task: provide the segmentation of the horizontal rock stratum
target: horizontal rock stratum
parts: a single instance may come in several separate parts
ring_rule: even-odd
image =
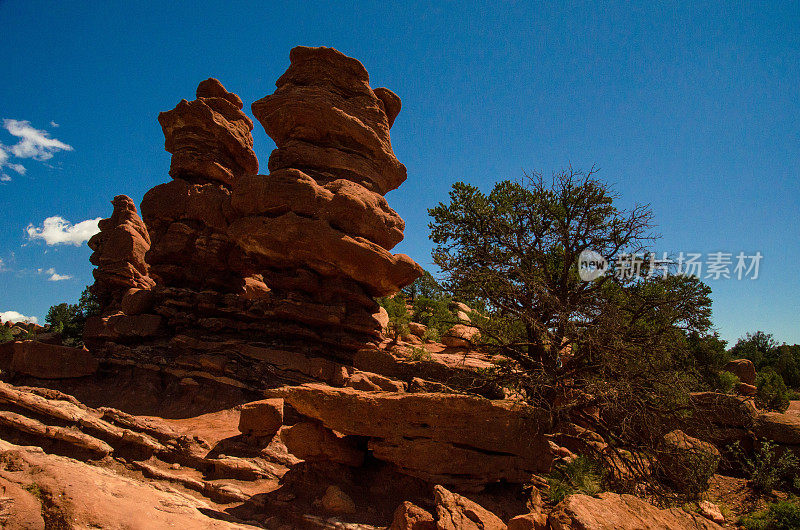
[[[328,428],[341,434],[369,437],[368,447],[376,458],[395,464],[402,472],[431,482],[470,487],[502,480],[521,483],[529,481],[531,474],[549,471],[554,459],[550,444],[544,436],[550,424],[549,415],[544,411],[506,400],[491,400],[462,394],[365,392],[349,388],[336,388],[320,384],[307,384],[302,386],[273,390],[271,394],[285,399],[286,403],[304,416],[318,421]]]

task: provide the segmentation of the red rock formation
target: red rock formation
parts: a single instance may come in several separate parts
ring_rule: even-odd
[[[258,169],[258,161],[253,151],[252,122],[242,111],[243,105],[240,97],[227,91],[218,80],[211,78],[200,83],[196,92],[197,99],[190,101],[182,100],[173,110],[161,113],[158,118],[165,135],[165,149],[173,154],[170,171],[171,177],[194,181],[204,182],[211,180],[230,185],[238,178],[245,174],[255,174]]]
[[[331,48],[295,47],[290,54],[291,66],[277,82],[276,93],[255,102],[252,106],[253,113],[279,147],[270,156],[269,171],[287,168],[298,168],[321,182],[342,179],[351,180],[375,192],[383,194],[400,186],[406,178],[406,168],[395,157],[390,144],[389,130],[400,109],[400,99],[386,88],[371,90],[368,73],[361,63]]]
[[[382,194],[401,185],[407,173],[392,152],[388,131],[400,108],[399,98],[386,89],[372,91],[365,68],[359,62],[329,48],[297,48],[292,51],[290,69],[279,79],[277,92],[253,104],[254,112],[278,146],[270,160],[271,175],[257,175],[258,164],[252,149],[252,123],[242,111],[242,101],[213,78],[200,83],[195,101],[182,100],[174,110],[159,114],[167,150],[173,154],[170,172],[173,180],[147,191],[140,208],[152,242],[145,258],[155,285],[149,297],[128,297],[123,310],[89,326],[92,347],[110,357],[134,358],[138,363],[208,375],[255,388],[283,381],[333,380],[341,377],[341,365],[352,365],[356,352],[379,341],[381,329],[374,297],[394,293],[421,275],[421,268],[407,256],[389,252],[401,239],[405,223],[389,206]]]
[[[145,255],[151,243],[147,228],[137,212],[134,202],[126,195],[117,195],[112,202],[114,209],[110,218],[101,220],[99,224],[100,231],[89,240],[88,245],[94,252],[90,258],[91,263],[97,266],[93,273],[95,280],[92,290],[104,307],[118,304],[125,293],[130,289],[149,289],[156,283],[148,276],[148,266],[145,260]]]

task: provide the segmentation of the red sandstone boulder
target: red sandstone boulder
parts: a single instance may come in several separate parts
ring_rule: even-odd
[[[737,384],[735,389],[737,394],[741,396],[754,397],[757,393],[757,386],[741,382]]]
[[[754,364],[749,359],[736,359],[730,361],[725,365],[724,370],[731,372],[738,377],[741,382],[750,385],[755,385],[756,373]]]
[[[800,445],[800,415],[771,412],[763,412],[757,416],[753,430],[758,437],[782,444],[795,445]]]
[[[281,439],[292,454],[298,458],[311,461],[320,460],[333,462],[353,467],[358,467],[364,462],[364,451],[358,448],[353,438],[339,435],[317,422],[301,422],[281,430]]]
[[[471,487],[502,480],[519,483],[528,482],[532,473],[549,472],[554,456],[544,433],[549,426],[549,417],[544,411],[505,401],[494,401],[465,395],[445,394],[417,394],[357,391],[351,388],[335,388],[317,384],[278,389],[271,394],[285,398],[286,402],[301,414],[319,421],[328,428],[344,434],[370,437],[368,446],[376,458],[395,464],[404,473],[431,482]]]
[[[241,99],[228,92],[216,79],[209,79],[198,85],[197,97],[194,101],[181,100],[174,110],[160,113],[158,118],[164,132],[166,150],[173,154],[170,171],[171,177],[194,181],[214,180],[229,185],[244,174],[255,174],[258,170],[258,161],[253,151],[252,122],[241,110]]]
[[[480,332],[477,328],[461,324],[456,324],[445,333],[441,339],[443,344],[449,347],[460,348],[472,348],[480,341]]]
[[[427,330],[427,326],[423,324],[415,322],[410,322],[408,325],[410,333],[420,338],[424,336]]]
[[[708,488],[708,481],[715,473],[721,457],[720,453],[714,445],[690,436],[679,430],[674,430],[664,436],[662,446],[661,461],[664,470],[671,482],[683,490],[698,493],[704,491]]]
[[[546,530],[549,528],[548,523],[548,515],[538,512],[531,512],[533,513],[524,514],[513,517],[508,521],[507,528],[509,530]]]
[[[437,530],[506,530],[506,525],[497,516],[476,503],[465,497],[451,492],[441,486],[436,485],[434,489],[437,519],[436,526]]]
[[[268,399],[247,403],[242,405],[238,427],[239,432],[252,436],[272,438],[280,429],[283,423],[283,400],[279,398],[275,399]]]
[[[690,395],[690,402],[694,409],[694,416],[698,421],[730,427],[751,428],[758,413],[751,399],[732,395],[712,392],[695,392]]]
[[[326,512],[334,514],[353,514],[357,511],[356,506],[351,497],[349,496],[336,485],[330,485],[327,489],[320,501],[321,506]]]
[[[408,501],[404,501],[396,510],[394,514],[392,523],[388,530],[436,530],[436,524],[432,514]]]
[[[405,392],[405,385],[401,382],[379,374],[355,370],[353,374],[346,378],[344,382],[344,386],[364,391]]]

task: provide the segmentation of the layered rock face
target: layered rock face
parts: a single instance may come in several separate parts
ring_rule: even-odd
[[[352,364],[356,352],[377,342],[381,336],[374,297],[392,294],[421,275],[421,269],[410,257],[389,252],[403,238],[404,223],[382,195],[405,181],[406,169],[393,154],[388,131],[400,108],[399,98],[386,89],[370,89],[366,69],[357,61],[329,48],[294,48],[289,70],[277,81],[277,91],[253,104],[253,111],[278,146],[270,158],[270,175],[257,175],[258,163],[253,151],[252,122],[242,111],[242,101],[214,79],[201,82],[194,101],[182,100],[175,109],[159,114],[167,151],[172,152],[171,182],[156,186],[145,195],[140,208],[151,241],[144,261],[154,286],[127,308],[108,307],[101,322],[93,322],[87,337],[92,348],[111,358],[134,359],[136,363],[167,367],[180,375],[199,371],[256,388],[282,381],[334,380],[341,377],[341,366]]]

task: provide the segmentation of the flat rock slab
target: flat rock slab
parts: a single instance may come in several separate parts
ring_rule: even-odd
[[[606,492],[594,497],[582,494],[571,495],[556,507],[549,515],[550,528],[554,530],[567,530],[577,528],[584,530],[604,530],[612,528],[618,530],[722,530],[721,526],[698,515],[688,513],[678,508],[660,509],[632,495],[610,493]]]
[[[554,456],[544,435],[551,419],[544,411],[509,401],[493,400],[458,394],[426,393],[363,392],[350,388],[334,388],[320,383],[280,389],[271,393],[282,398],[301,414],[318,421],[327,427],[342,434],[370,437],[369,445],[377,458],[396,464],[407,474],[428,480],[454,484],[469,482],[492,482],[503,479],[514,482],[524,481],[530,474],[550,471]]]
[[[98,367],[98,362],[88,350],[43,343],[29,340],[0,344],[0,369],[5,369],[43,379],[56,379],[84,377],[95,373]]]

